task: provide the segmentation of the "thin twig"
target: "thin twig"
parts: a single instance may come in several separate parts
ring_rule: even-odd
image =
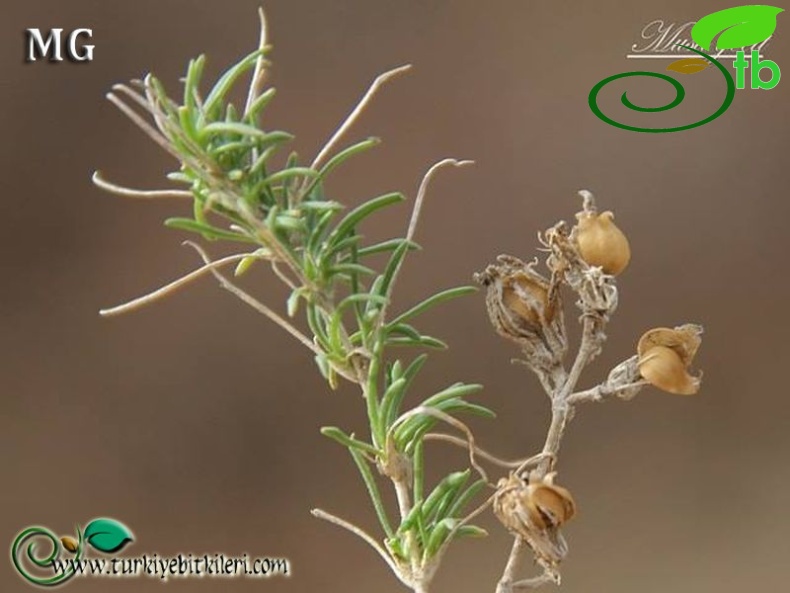
[[[108,181],[102,178],[101,172],[97,170],[92,174],[92,181],[97,187],[120,196],[125,197],[140,199],[175,198],[193,198],[192,192],[185,190],[165,189],[167,190],[138,190],[119,185]]]
[[[545,569],[544,572],[539,576],[514,582],[509,586],[511,591],[516,591],[522,589],[533,589],[549,583],[558,583],[558,575],[552,573]]]
[[[179,160],[183,160],[183,156],[164,138],[164,136],[154,128],[127,105],[118,97],[112,93],[107,93],[106,98],[114,104],[141,129],[157,144],[167,152]]]
[[[475,455],[476,447],[473,434],[466,424],[438,409],[426,406],[417,406],[400,416],[392,425],[389,430],[388,439],[394,429],[408,419],[420,415],[425,415],[432,416],[447,423],[463,432],[467,437],[470,464],[480,475],[485,482],[490,483],[486,471],[476,462]]]
[[[267,306],[253,297],[231,282],[224,276],[218,272],[212,267],[211,272],[220,283],[220,285],[256,310],[264,315],[294,337],[301,343],[314,353],[321,356],[323,353],[311,340],[297,329],[289,322]],[[190,241],[184,243],[193,248],[200,255],[204,262],[209,263],[210,259],[203,249],[198,245]],[[336,369],[336,371],[347,379],[354,381],[347,374],[343,373],[341,369]]]
[[[317,508],[311,510],[311,514],[316,517],[324,520],[343,528],[359,537],[371,546],[381,557],[404,585],[411,587],[411,584],[405,576],[401,569],[379,543],[372,538],[368,533],[355,525],[349,522],[327,512]]]
[[[474,164],[474,161],[468,160],[459,160],[448,158],[436,163],[430,167],[423,177],[420,184],[410,220],[405,239],[406,243],[411,243],[416,233],[417,226],[421,213],[423,203],[427,192],[428,186],[436,171],[445,166],[451,165],[457,167],[461,167]],[[405,258],[405,257],[398,262],[392,275],[387,293],[388,301],[382,307],[379,317],[379,323],[384,323],[386,319],[386,311],[390,301],[390,297],[392,293]]]
[[[254,257],[254,255],[249,253],[231,255],[212,262],[208,262],[203,266],[152,292],[120,305],[105,309],[100,310],[100,315],[107,317],[129,312],[144,306],[169,295],[209,272],[213,272],[218,268],[231,263],[239,261],[248,257]]]
[[[516,535],[504,570],[496,589],[496,593],[511,593],[513,581],[525,548],[528,544],[520,537]]]
[[[278,266],[276,260],[271,260],[271,265],[272,269],[275,274],[289,289],[294,290],[298,290],[296,284],[283,273]]]
[[[410,69],[411,65],[407,64],[388,71],[380,75],[375,79],[362,98],[340,126],[334,133],[317,155],[311,165],[311,168],[316,169],[329,154],[335,145],[343,135],[353,124],[366,107],[380,87],[390,79]]]
[[[541,453],[531,457],[523,459],[511,460],[504,460],[496,456],[477,446],[474,447],[476,455],[500,467],[507,469],[524,468],[543,459],[545,455]],[[447,442],[456,445],[465,449],[469,449],[469,442],[456,436],[442,433],[428,433],[424,436],[424,440],[430,440]]]
[[[263,9],[259,7],[258,11],[260,23],[260,35],[258,48],[261,53],[257,58],[248,93],[244,111],[244,115],[248,114],[255,100],[260,96],[261,90],[265,80],[266,74],[265,66],[266,66],[264,51],[267,45],[267,23]]]
[[[602,384],[587,390],[576,392],[568,396],[567,401],[570,405],[574,405],[587,402],[597,402],[602,400],[607,397],[614,396],[626,391],[643,387],[650,383],[644,380],[634,382],[623,385],[612,385]]]

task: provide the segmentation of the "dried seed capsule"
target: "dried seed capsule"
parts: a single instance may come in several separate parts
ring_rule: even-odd
[[[561,362],[567,347],[558,283],[545,278],[534,269],[535,263],[526,263],[513,256],[498,256],[497,264],[488,266],[484,272],[475,275],[475,279],[486,287],[486,306],[493,326],[499,334],[520,344],[527,357],[527,362],[534,367],[543,371],[552,369]]]
[[[673,394],[690,395],[697,393],[700,386],[700,377],[689,374],[688,370],[700,345],[702,329],[699,325],[688,324],[674,329],[666,328],[656,328],[648,331],[641,337],[637,348],[639,357],[639,370],[642,377],[656,387]]]
[[[609,211],[599,214],[585,211],[577,214],[578,222],[574,234],[578,251],[583,260],[589,265],[601,267],[606,274],[618,275],[626,268],[630,260],[631,255],[629,243],[625,235],[613,222],[613,213]]]
[[[530,546],[538,558],[552,565],[558,564],[567,554],[567,545],[558,528],[575,516],[576,512],[575,502],[568,490],[553,484],[553,473],[540,480],[533,480],[527,483],[514,473],[507,478],[500,480],[493,504],[494,513],[505,527],[512,533],[524,539]]]

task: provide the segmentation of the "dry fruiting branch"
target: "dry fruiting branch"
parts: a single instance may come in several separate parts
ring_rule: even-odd
[[[577,391],[582,372],[602,349],[606,327],[618,304],[616,277],[631,259],[628,242],[608,213],[598,214],[592,194],[582,191],[583,205],[573,229],[561,222],[540,235],[546,270],[506,255],[474,278],[485,287],[487,311],[497,332],[519,345],[523,363],[535,374],[550,400],[552,416],[543,450],[525,459],[504,460],[479,447],[469,426],[459,418],[469,413],[493,418],[493,412],[466,399],[482,386],[457,382],[413,405],[408,403],[416,377],[428,357],[424,352],[407,358],[402,352],[447,347],[442,341],[418,331],[412,321],[438,304],[476,291],[470,285],[443,290],[399,313],[391,313],[393,292],[406,256],[414,249],[418,223],[431,178],[442,168],[470,163],[447,158],[430,167],[419,185],[409,221],[402,236],[371,244],[357,231],[370,216],[405,200],[400,193],[389,193],[368,200],[350,210],[327,196],[326,179],[346,160],[378,144],[376,138],[337,148],[383,84],[410,67],[402,66],[380,75],[310,163],[302,166],[295,152],[280,160],[279,152],[292,135],[263,125],[262,117],[275,89],[265,87],[268,51],[266,23],[262,11],[259,48],[224,73],[205,96],[200,89],[205,57],[191,60],[184,81],[183,99],[174,100],[155,76],[115,86],[107,98],[180,164],[167,178],[186,187],[143,191],[119,186],[94,173],[96,185],[124,197],[148,199],[174,198],[193,202],[192,216],[168,219],[165,225],[194,233],[205,240],[244,246],[240,252],[213,259],[202,245],[187,240],[203,263],[199,268],[144,296],[101,312],[107,316],[128,312],[158,300],[204,276],[213,276],[223,288],[286,331],[313,354],[318,369],[333,390],[341,378],[358,387],[369,419],[364,436],[327,426],[321,432],[347,449],[357,467],[382,530],[377,535],[319,508],[313,514],[359,537],[378,554],[403,584],[417,593],[427,592],[450,543],[464,536],[486,535],[470,522],[490,507],[515,539],[496,592],[507,593],[560,580],[559,567],[568,550],[560,528],[575,515],[576,506],[570,491],[554,482],[562,437],[579,404],[615,397],[630,400],[647,382],[673,393],[696,393],[700,381],[687,373],[699,343],[700,327],[692,325],[651,330],[640,339],[636,354],[614,368],[604,383]],[[425,483],[424,448],[430,443],[447,443],[467,449],[469,467],[448,474],[431,488]],[[264,265],[291,291],[283,311],[255,297],[235,280],[254,265]],[[583,334],[570,366],[564,363],[569,348],[562,304],[568,293],[575,296]],[[246,72],[251,76],[243,109],[237,109],[227,96]],[[518,580],[517,567],[525,552],[530,552],[542,571],[535,577]],[[482,462],[510,471],[494,485]],[[388,508],[381,493],[382,481],[393,489],[397,508]],[[455,430],[458,435],[435,431],[439,423]],[[374,255],[385,256],[385,264],[376,268]],[[223,269],[235,263],[232,279]]]

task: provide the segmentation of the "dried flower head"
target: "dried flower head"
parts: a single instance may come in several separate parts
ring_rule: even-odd
[[[567,555],[567,543],[558,529],[576,515],[576,506],[572,496],[568,490],[553,483],[555,474],[551,473],[542,478],[532,478],[528,483],[514,473],[500,480],[493,504],[494,512],[502,524],[513,534],[523,538],[533,550],[537,558],[550,566],[555,566]]]
[[[549,370],[560,363],[567,349],[564,321],[558,282],[551,282],[535,270],[536,262],[526,263],[512,256],[501,255],[497,259],[498,263],[487,267],[485,271],[475,275],[475,280],[487,288],[486,303],[491,323],[499,334],[520,344],[525,352],[528,364],[536,369]]]
[[[701,376],[692,376],[688,371],[701,342],[702,327],[693,323],[673,328],[657,328],[649,330],[640,338],[637,349],[639,358],[639,370],[642,377],[651,384],[669,393],[685,395],[695,394],[699,390]]]

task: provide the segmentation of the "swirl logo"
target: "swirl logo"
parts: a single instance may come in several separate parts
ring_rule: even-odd
[[[633,103],[625,92],[619,98],[625,107],[633,111],[648,113],[667,111],[681,104],[685,96],[685,89],[679,81],[666,74],[647,71],[625,72],[605,78],[595,85],[589,93],[588,102],[593,113],[601,120],[611,125],[625,130],[648,133],[663,133],[683,131],[706,124],[722,115],[734,100],[735,90],[745,88],[746,70],[751,67],[751,88],[772,89],[778,84],[781,74],[779,67],[774,61],[760,59],[759,51],[752,49],[748,60],[743,48],[764,42],[770,38],[776,29],[776,17],[783,9],[765,5],[746,5],[727,9],[710,14],[699,20],[691,30],[691,36],[695,45],[673,44],[701,56],[680,59],[673,62],[667,67],[668,71],[686,75],[702,72],[712,66],[724,77],[726,85],[725,97],[718,109],[711,115],[690,124],[665,128],[640,127],[619,122],[603,113],[598,104],[599,93],[608,84],[619,79],[634,77],[654,77],[668,82],[675,88],[675,98],[667,104],[655,107],[644,107]],[[733,66],[736,71],[736,80],[720,61],[706,52],[714,53],[711,46],[720,51],[738,49]],[[759,73],[766,69],[770,70],[771,76],[770,80],[763,80]]]
[[[90,521],[83,531],[76,525],[76,538],[68,535],[60,537],[47,528],[38,526],[28,527],[18,534],[12,545],[11,552],[12,563],[21,576],[32,584],[42,586],[53,586],[62,584],[72,578],[77,572],[78,561],[85,557],[86,545],[105,554],[112,554],[119,551],[134,538],[128,527],[113,519],[100,518]],[[51,548],[50,553],[39,554],[36,545],[38,541],[48,541]],[[62,551],[70,555],[75,562],[59,562]],[[55,570],[59,563],[63,570]]]

